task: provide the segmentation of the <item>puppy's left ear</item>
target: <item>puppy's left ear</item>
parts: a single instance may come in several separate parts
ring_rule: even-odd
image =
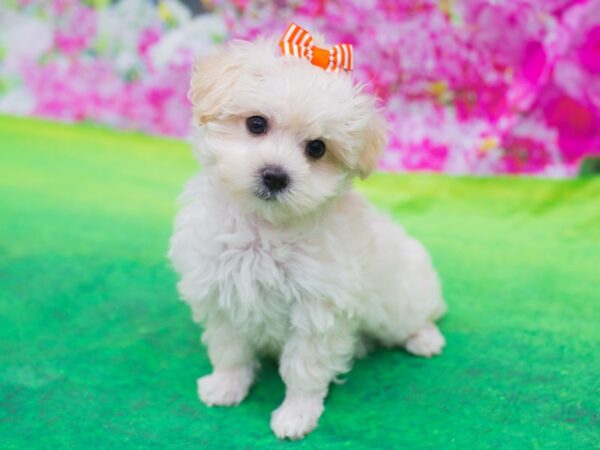
[[[364,179],[370,175],[376,167],[378,160],[382,153],[387,142],[387,125],[383,118],[376,112],[372,112],[363,133],[364,138],[362,147],[358,156],[358,160],[357,167],[359,176]]]

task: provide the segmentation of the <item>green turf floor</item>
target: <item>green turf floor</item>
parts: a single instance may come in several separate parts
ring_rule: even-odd
[[[163,139],[4,117],[0,119],[0,449],[171,449],[220,448],[471,449],[575,449],[600,448],[600,178],[559,182],[524,179],[455,179],[439,176],[377,175],[361,186],[376,204],[389,211],[430,248],[442,279],[450,312],[440,325],[449,342],[444,355],[431,361],[410,356],[399,350],[378,351],[355,365],[345,384],[333,386],[319,428],[301,443],[278,442],[269,429],[269,415],[282,399],[284,389],[273,363],[266,362],[258,384],[240,408],[207,408],[196,399],[195,380],[210,369],[186,306],[177,299],[174,276],[165,257],[176,197],[185,179],[197,169],[185,144]]]

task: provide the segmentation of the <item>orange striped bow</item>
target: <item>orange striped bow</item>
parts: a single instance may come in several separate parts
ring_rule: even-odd
[[[335,45],[330,49],[323,49],[314,45],[313,38],[309,32],[295,23],[291,23],[283,37],[279,43],[282,55],[287,55],[294,56],[306,59],[313,64],[322,68],[329,72],[336,72],[340,69],[347,71],[351,71],[353,67],[353,47],[349,44],[339,44]]]

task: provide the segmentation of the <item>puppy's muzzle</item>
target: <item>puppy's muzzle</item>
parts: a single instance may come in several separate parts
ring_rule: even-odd
[[[281,168],[282,167],[269,165],[261,169],[258,174],[260,186],[258,190],[257,195],[262,198],[267,200],[275,198],[277,194],[286,189],[290,183],[290,178],[286,171]]]

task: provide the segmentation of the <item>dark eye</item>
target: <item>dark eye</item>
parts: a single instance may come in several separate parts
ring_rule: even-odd
[[[326,146],[324,142],[318,139],[310,141],[306,144],[306,150],[305,148],[306,153],[310,158],[315,159],[319,159],[324,155],[326,150]]]
[[[246,126],[248,130],[251,134],[257,135],[266,134],[268,127],[267,119],[261,116],[252,116],[246,119]]]

